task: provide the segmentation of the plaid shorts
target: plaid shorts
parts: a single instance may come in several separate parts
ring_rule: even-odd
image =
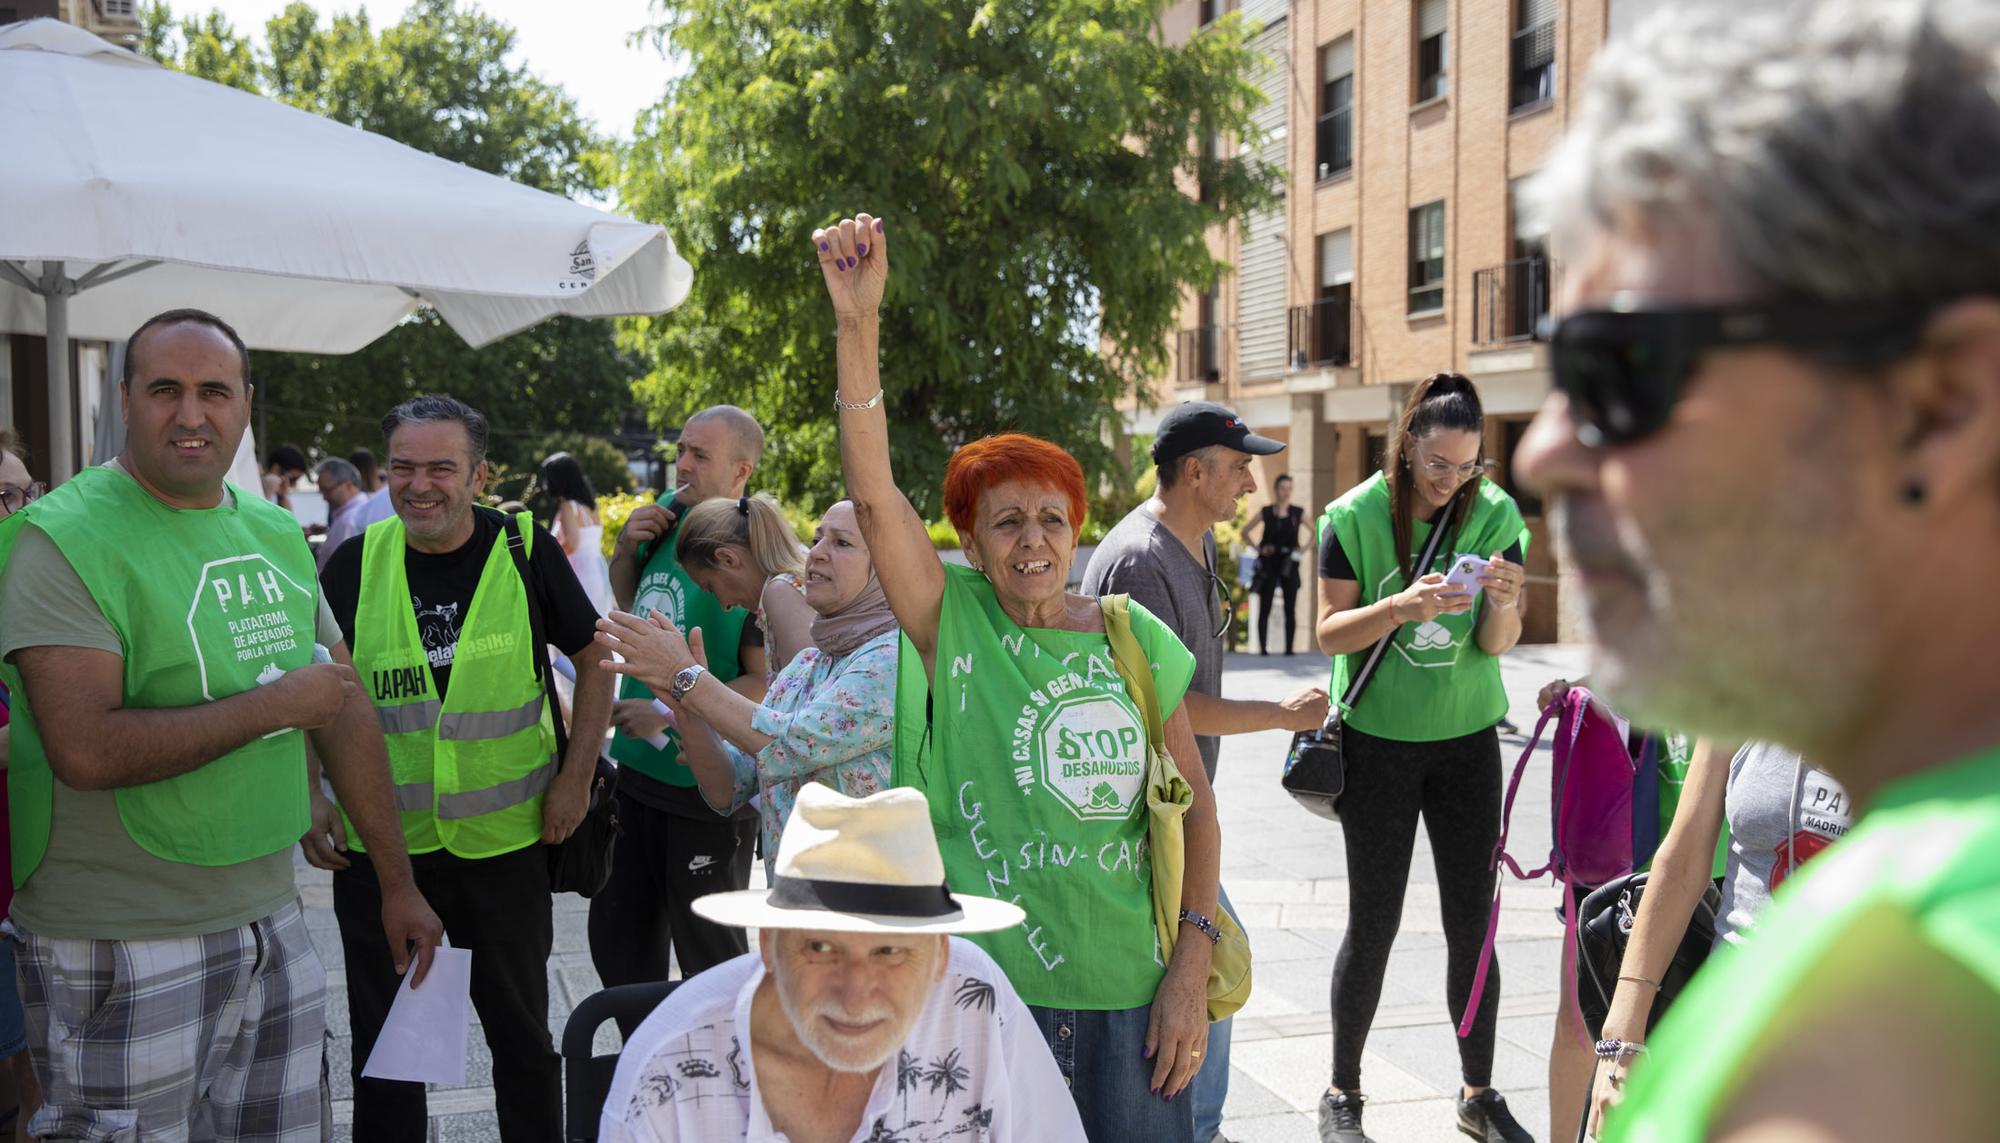
[[[46,1099],[28,1127],[41,1138],[157,1143],[260,1141],[311,1143],[329,1138],[332,1122],[326,1067],[325,970],[310,941],[301,905],[296,901],[249,925],[195,937],[142,940],[52,938],[19,931],[18,974],[30,1045]]]

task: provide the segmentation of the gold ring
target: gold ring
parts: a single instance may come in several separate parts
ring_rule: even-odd
[[[1199,1058],[1203,1055],[1203,1051],[1195,1050],[1190,1052],[1191,1058]]]

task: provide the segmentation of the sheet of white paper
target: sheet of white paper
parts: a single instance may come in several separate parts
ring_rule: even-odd
[[[467,1039],[470,1021],[469,978],[472,951],[441,946],[435,950],[434,960],[420,987],[411,988],[409,972],[404,976],[363,1073],[363,1077],[461,1086],[465,1083]]]

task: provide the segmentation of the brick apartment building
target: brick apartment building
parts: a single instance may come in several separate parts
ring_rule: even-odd
[[[1189,398],[1227,402],[1260,432],[1291,444],[1260,471],[1261,485],[1288,471],[1308,516],[1379,468],[1389,421],[1412,383],[1440,369],[1461,371],[1478,382],[1488,412],[1487,449],[1493,476],[1518,497],[1533,533],[1527,640],[1548,642],[1563,633],[1556,569],[1540,503],[1516,489],[1510,470],[1515,447],[1549,388],[1547,348],[1536,332],[1560,269],[1519,232],[1514,202],[1522,179],[1542,166],[1567,126],[1582,75],[1600,45],[1662,2],[1646,0],[1242,0],[1243,16],[1262,25],[1254,43],[1265,57],[1262,158],[1286,171],[1283,199],[1274,209],[1210,234],[1211,249],[1230,266],[1210,291],[1186,298],[1167,374],[1126,415],[1128,432],[1150,434],[1162,410]],[[1162,19],[1170,42],[1193,35],[1226,10],[1225,0],[1181,0]],[[1302,609],[1317,614],[1309,574]]]

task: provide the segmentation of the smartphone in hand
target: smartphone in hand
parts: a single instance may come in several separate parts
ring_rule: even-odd
[[[1480,578],[1489,564],[1489,560],[1474,554],[1460,554],[1453,560],[1445,581],[1456,591],[1475,598],[1482,590]]]

